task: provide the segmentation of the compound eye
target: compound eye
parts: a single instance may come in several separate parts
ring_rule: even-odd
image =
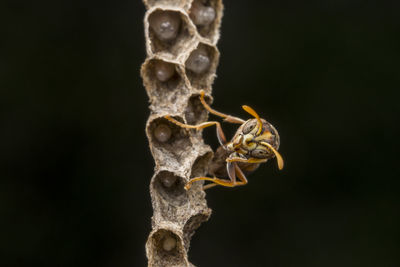
[[[270,132],[273,136],[276,136],[276,130],[271,127],[270,125],[266,125],[265,130],[266,131]]]
[[[248,134],[249,133],[256,127],[257,123],[257,121],[255,120],[251,120],[249,121],[244,125],[243,130],[242,130],[244,134]]]
[[[256,149],[252,151],[251,152],[251,156],[255,158],[264,159],[269,157],[269,152],[267,150],[261,149]]]
[[[277,131],[270,123],[265,121],[264,123],[263,121],[263,132],[267,132],[266,131],[270,132],[273,136],[277,136],[278,135]]]

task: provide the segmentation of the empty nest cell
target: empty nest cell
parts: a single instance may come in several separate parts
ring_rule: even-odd
[[[196,49],[192,51],[186,60],[185,65],[186,73],[189,80],[192,86],[198,89],[203,89],[207,90],[211,85],[213,81],[217,64],[218,64],[219,54],[215,47],[204,43],[199,43]]]
[[[181,206],[188,202],[188,196],[184,186],[186,183],[185,179],[169,171],[163,170],[158,173],[154,178],[152,185],[155,192],[170,204],[174,206]]]
[[[195,24],[199,34],[205,38],[209,39],[213,43],[217,42],[218,36],[217,32],[220,22],[222,15],[222,0],[193,0],[189,13],[191,20]]]
[[[194,38],[195,29],[191,25],[186,15],[176,10],[170,10],[156,9],[148,15],[148,20],[149,34],[151,49],[153,53],[166,52],[174,55],[178,55],[182,48],[190,44],[190,40]]]

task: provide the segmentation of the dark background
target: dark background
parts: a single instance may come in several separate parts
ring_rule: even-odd
[[[275,161],[264,164],[250,177],[248,186],[233,189],[217,188],[207,191],[207,200],[214,213],[209,221],[202,225],[193,238],[190,253],[191,262],[200,266],[400,266],[400,210],[398,152],[397,148],[400,80],[399,4],[385,1],[340,0],[308,1],[254,1],[226,1],[220,43],[221,58],[214,86],[214,107],[220,111],[246,117],[240,106],[247,103],[278,128],[281,136],[281,152],[286,161],[285,170],[278,172]],[[149,193],[149,182],[153,172],[153,162],[144,132],[148,111],[148,100],[139,75],[140,66],[145,58],[143,25],[144,7],[140,1],[65,1],[34,2],[10,1],[1,4],[2,34],[0,60],[0,155],[1,159],[0,212],[0,258],[3,266],[146,266],[144,245],[149,231],[152,212]],[[211,144],[215,144],[214,130],[206,130],[205,135]],[[224,123],[228,133],[235,130]]]

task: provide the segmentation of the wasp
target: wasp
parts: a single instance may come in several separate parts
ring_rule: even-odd
[[[200,100],[205,109],[211,113],[224,119],[225,122],[237,124],[241,124],[232,139],[228,142],[222,129],[221,124],[217,121],[209,121],[201,123],[197,125],[189,125],[178,121],[167,115],[164,117],[169,121],[183,128],[200,130],[215,125],[218,140],[221,146],[216,151],[209,167],[208,173],[214,176],[213,178],[209,177],[197,177],[193,178],[184,186],[187,191],[194,182],[203,180],[212,182],[202,187],[205,189],[218,185],[229,187],[233,187],[247,184],[248,181],[245,175],[250,173],[257,169],[261,163],[267,162],[269,159],[276,158],[279,170],[283,169],[284,163],[283,159],[278,150],[280,143],[280,138],[278,133],[274,126],[261,117],[249,106],[243,104],[242,108],[254,118],[245,120],[219,112],[211,108],[206,102],[204,98],[205,93],[202,89],[200,92]],[[216,178],[219,177],[228,177],[229,179]]]

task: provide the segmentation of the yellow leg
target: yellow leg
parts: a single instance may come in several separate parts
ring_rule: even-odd
[[[229,162],[236,162],[253,163],[263,163],[268,161],[268,159],[259,159],[253,158],[245,159],[238,157],[230,157],[232,158],[227,158],[226,161]]]
[[[232,163],[228,162],[227,164],[226,162],[227,173],[229,178],[232,183],[236,183],[236,178],[235,163]],[[211,183],[204,186],[203,185],[203,190],[205,190],[207,189],[215,186],[219,184],[213,183]]]
[[[168,115],[165,116],[165,118],[175,124],[183,128],[200,130],[201,129],[202,129],[215,125],[216,127],[217,136],[219,141],[222,146],[225,146],[226,142],[227,142],[221,126],[219,122],[215,121],[211,121],[202,123],[197,125],[190,125],[182,123],[174,119]]]
[[[248,181],[241,169],[237,164],[234,164],[236,172],[236,174],[239,179],[243,184],[247,184],[248,182]]]
[[[217,111],[211,108],[206,102],[204,98],[205,93],[204,90],[201,90],[200,93],[200,100],[201,102],[205,108],[207,110],[211,113],[217,116],[224,118],[224,120],[231,123],[242,124],[245,122],[245,121],[237,117],[231,116]]]
[[[214,177],[215,178],[205,177],[197,177],[192,179],[185,185],[185,189],[188,190],[190,189],[192,183],[197,181],[204,180],[210,181],[214,184],[207,185],[204,187],[206,187],[205,189],[209,188],[215,185],[219,185],[227,187],[234,187],[239,185],[243,185],[246,183],[242,181],[239,181],[233,182],[230,180],[222,179]]]
[[[231,180],[222,179],[214,177],[215,178],[205,177],[197,177],[192,179],[185,185],[185,189],[188,190],[190,189],[192,183],[197,181],[204,180],[213,182],[209,184],[204,186],[203,189],[205,190],[214,186],[219,185],[227,187],[233,187],[247,184],[248,182],[244,174],[237,164],[234,164],[235,176],[236,178],[236,174],[240,181],[236,181],[236,179],[232,180],[233,176],[230,176]]]

